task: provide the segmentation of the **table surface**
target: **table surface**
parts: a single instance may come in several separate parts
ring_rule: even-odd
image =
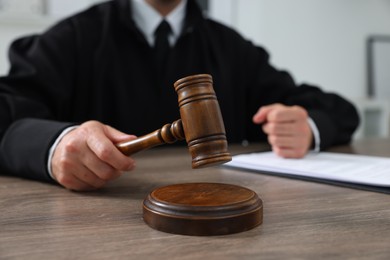
[[[239,259],[390,259],[390,197],[386,194],[244,171],[225,167],[215,167],[192,170],[190,164],[191,159],[185,147],[164,146],[139,153],[135,157],[137,164],[136,170],[128,173],[99,191],[91,192],[73,192],[54,185],[0,175],[0,259],[181,259]],[[167,185],[188,182],[213,182],[239,185],[255,191],[264,203],[264,220],[262,225],[248,231],[229,235],[204,237],[177,235],[162,232],[152,229],[142,221],[142,201],[155,188]],[[382,156],[390,156],[390,140],[372,139],[356,141],[351,145],[332,148],[330,151]],[[268,148],[262,143],[246,147],[230,146],[232,154],[263,150]]]

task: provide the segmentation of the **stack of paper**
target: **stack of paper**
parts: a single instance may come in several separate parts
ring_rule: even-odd
[[[281,173],[285,175],[307,177],[342,182],[346,182],[365,185],[385,187],[390,187],[390,158],[369,156],[351,154],[331,153],[327,152],[315,153],[310,153],[301,159],[287,159],[279,157],[272,152],[263,152],[259,153],[245,154],[234,156],[232,161],[226,164],[227,166],[236,167],[258,171],[267,172]]]

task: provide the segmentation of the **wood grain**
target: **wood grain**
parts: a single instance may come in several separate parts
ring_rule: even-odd
[[[262,174],[258,174],[221,167],[216,167],[193,170],[187,148],[163,147],[138,154],[134,157],[137,161],[137,169],[126,174],[100,191],[81,193],[71,192],[58,186],[5,176],[0,176],[0,259],[200,259],[204,258],[215,259],[390,259],[390,196],[385,194],[341,187]],[[170,234],[154,230],[144,223],[142,216],[142,201],[154,188],[172,184],[190,182],[212,182],[239,185],[255,191],[263,201],[264,209],[263,224],[246,232],[217,237],[196,237]],[[355,143],[351,146],[335,147],[333,151],[390,156],[390,140],[368,140]],[[232,153],[268,149],[264,144],[246,147],[231,146]]]
[[[171,124],[166,124],[162,128],[133,140],[117,144],[118,149],[125,155],[132,155],[138,152],[163,144],[169,144],[185,139],[192,158],[192,165],[193,169],[226,163],[232,159],[227,146],[226,134],[223,120],[215,92],[213,88],[213,80],[211,75],[207,74],[198,74],[179,79],[174,83],[174,87],[177,93],[181,119],[177,120]]]
[[[244,187],[230,184],[205,182],[197,183],[192,182],[169,185],[157,188],[151,192],[143,202],[143,219],[149,226],[157,230],[175,234],[203,236],[224,235],[247,231],[261,224],[263,217],[263,210],[262,201],[255,192]]]

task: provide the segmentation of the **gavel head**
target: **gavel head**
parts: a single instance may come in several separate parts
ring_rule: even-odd
[[[217,99],[213,87],[212,77],[207,74],[200,74],[183,78],[175,82],[174,86],[178,96],[178,100],[181,118],[185,136],[192,159],[192,168],[197,168],[220,164],[231,161],[232,157],[228,151],[225,128]]]

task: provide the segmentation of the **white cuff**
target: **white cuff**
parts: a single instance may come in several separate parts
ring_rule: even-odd
[[[320,150],[320,137],[318,129],[316,125],[313,120],[309,117],[308,120],[308,122],[312,131],[314,139],[314,147],[313,151],[315,152],[319,152]]]
[[[47,165],[48,172],[50,176],[54,181],[55,179],[52,173],[51,164],[53,155],[56,148],[58,144],[65,135],[74,129],[78,127],[79,126],[73,126],[66,128],[57,138],[51,147],[49,151]]]

